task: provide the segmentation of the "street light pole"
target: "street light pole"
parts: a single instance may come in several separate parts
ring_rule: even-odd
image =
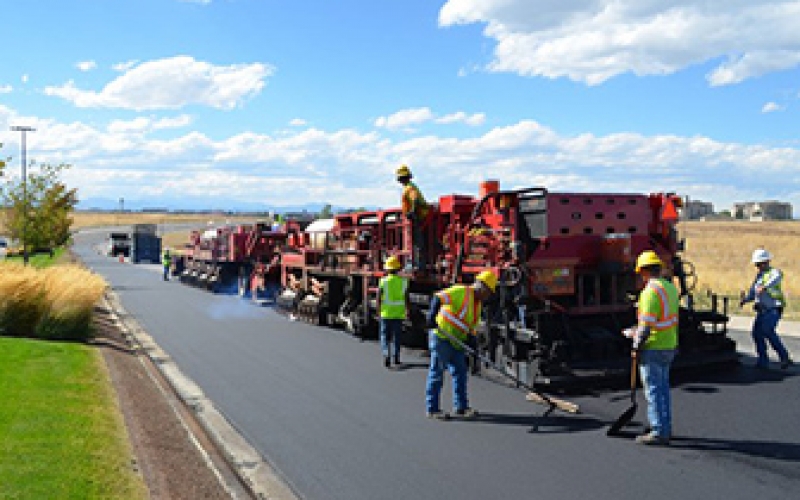
[[[22,174],[23,196],[23,223],[22,232],[23,260],[25,265],[28,265],[29,257],[27,247],[26,237],[28,217],[27,196],[27,160],[26,156],[27,152],[26,141],[26,133],[35,131],[37,129],[27,126],[11,126],[11,131],[15,131],[21,132],[21,164]]]

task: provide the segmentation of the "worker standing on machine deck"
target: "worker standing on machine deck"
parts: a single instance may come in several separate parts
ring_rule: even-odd
[[[407,220],[411,223],[412,231],[413,248],[412,265],[413,269],[423,271],[426,266],[426,241],[424,229],[430,209],[430,208],[419,188],[411,181],[413,175],[407,165],[401,165],[396,172],[397,181],[404,186],[402,196],[402,211]]]
[[[649,250],[641,253],[636,260],[636,271],[642,278],[644,286],[638,300],[638,322],[637,326],[624,332],[633,342],[632,356],[638,360],[640,373],[648,406],[648,418],[650,426],[650,432],[637,437],[636,443],[651,445],[668,445],[672,432],[672,420],[670,390],[670,369],[676,353],[678,337],[679,309],[679,295],[673,283],[661,276],[663,263],[655,252]]]
[[[388,274],[379,280],[378,307],[380,314],[380,338],[385,368],[391,368],[391,357],[393,353],[394,365],[400,365],[400,347],[404,321],[407,317],[409,308],[408,295],[408,280],[397,274],[403,265],[396,256],[390,256],[385,260],[384,269]],[[389,348],[392,343],[393,350]]]
[[[169,274],[171,263],[171,257],[170,253],[169,248],[165,248],[162,254],[163,278],[164,281],[169,281]]]
[[[467,395],[467,365],[465,353],[461,346],[447,337],[452,337],[466,344],[469,335],[475,335],[475,328],[480,318],[482,302],[488,299],[496,289],[498,278],[494,272],[486,270],[478,274],[473,285],[456,285],[436,293],[432,299],[428,316],[428,325],[431,329],[429,336],[430,362],[426,391],[426,408],[428,417],[445,420],[450,416],[440,410],[440,395],[445,367],[449,369],[453,379],[454,406],[456,415],[462,417],[474,417],[478,413],[469,407]]]
[[[782,274],[779,269],[771,267],[770,263],[772,256],[767,250],[760,248],[754,251],[752,255],[752,262],[758,270],[756,277],[747,293],[743,293],[740,303],[740,307],[749,302],[755,301],[756,316],[752,329],[752,336],[756,347],[757,357],[756,368],[768,369],[769,361],[766,344],[767,340],[779,356],[782,369],[787,369],[792,363],[788,352],[776,331],[777,325],[781,318],[785,303],[785,299],[782,290]]]

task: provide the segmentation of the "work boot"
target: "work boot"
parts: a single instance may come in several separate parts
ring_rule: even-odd
[[[426,414],[428,418],[433,419],[444,421],[450,420],[450,415],[441,411],[435,411],[431,412],[427,412],[427,414]]]
[[[391,367],[391,363],[390,358],[389,356],[385,356],[384,359],[384,365],[387,369]]]
[[[663,437],[653,432],[651,432],[636,437],[636,443],[646,445],[664,446],[669,445],[670,441],[668,437]]]
[[[470,419],[474,418],[478,416],[478,411],[472,408],[468,407],[464,409],[455,410],[456,416],[461,418]]]
[[[781,369],[785,370],[792,366],[793,364],[793,362],[789,357],[781,362],[780,367]]]

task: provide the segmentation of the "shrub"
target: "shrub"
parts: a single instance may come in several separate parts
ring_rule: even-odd
[[[37,324],[42,315],[44,307],[44,293],[41,274],[33,268],[24,266],[22,264],[9,262],[0,264],[0,333],[11,336],[33,336]]]
[[[86,340],[90,335],[90,323],[94,306],[101,297],[106,287],[105,281],[99,276],[76,265],[68,265],[56,266],[41,270],[15,263],[1,263],[0,268],[0,333],[7,335],[69,340]]]

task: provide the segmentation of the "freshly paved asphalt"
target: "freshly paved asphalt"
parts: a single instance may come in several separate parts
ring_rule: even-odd
[[[482,412],[479,420],[440,422],[424,418],[424,390],[427,359],[407,357],[408,369],[390,372],[383,368],[377,344],[359,341],[343,332],[294,322],[268,308],[258,308],[234,296],[215,295],[161,279],[158,266],[123,264],[94,252],[101,233],[77,235],[76,251],[89,266],[108,279],[128,310],[264,457],[271,462],[302,498],[318,500],[542,498],[547,499],[787,499],[800,492],[800,370],[761,372],[750,367],[753,358],[745,357],[739,370],[681,382],[673,391],[675,439],[669,449],[638,446],[629,438],[606,438],[605,429],[629,404],[627,392],[602,392],[572,399],[581,405],[583,414],[540,417],[543,408],[526,402],[521,392],[481,378],[470,378],[470,403]],[[800,358],[800,338],[785,338],[789,348]],[[644,421],[645,405],[640,395],[637,421]],[[443,392],[445,408],[450,402],[449,385]],[[744,342],[741,349],[750,354],[752,348]]]

